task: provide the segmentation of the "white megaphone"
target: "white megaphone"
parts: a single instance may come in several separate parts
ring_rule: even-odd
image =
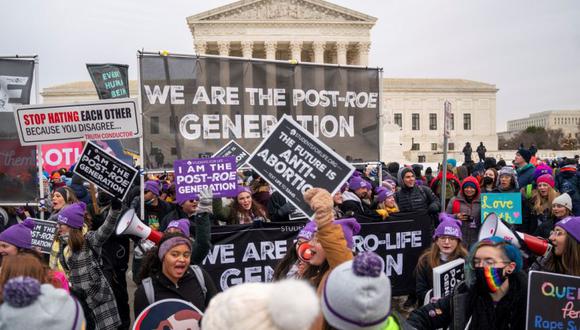
[[[480,240],[494,236],[502,238],[511,244],[521,249],[522,247],[519,241],[523,241],[526,247],[533,253],[539,256],[546,256],[551,251],[552,247],[547,240],[520,232],[514,231],[507,226],[501,219],[499,219],[495,213],[490,213],[485,219],[483,224],[479,232],[478,240]]]
[[[124,235],[122,234],[130,235],[134,235],[146,240],[150,240],[156,244],[158,244],[162,236],[162,233],[158,231],[152,229],[148,226],[143,223],[135,213],[135,210],[131,208],[126,212],[122,216],[118,221],[116,228],[116,235]]]

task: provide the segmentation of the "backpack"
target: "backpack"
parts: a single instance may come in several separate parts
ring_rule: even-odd
[[[448,179],[446,181],[446,185],[445,190],[446,192],[445,197],[446,195],[446,200],[448,200],[457,195],[457,192],[452,180]],[[436,187],[438,196],[441,196],[441,189],[442,179],[439,179],[439,180]]]
[[[142,280],[142,284],[149,304],[153,304],[155,301],[154,287],[153,286],[151,277],[148,277]],[[205,299],[207,293],[207,289],[205,281],[202,270],[198,265],[190,265],[190,267],[194,273],[201,287]]]

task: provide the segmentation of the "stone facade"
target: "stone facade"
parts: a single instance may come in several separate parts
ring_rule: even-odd
[[[542,127],[546,129],[553,130],[561,129],[566,137],[570,134],[573,136],[579,132],[580,122],[580,110],[553,110],[530,114],[529,117],[520,119],[507,121],[507,131],[499,133],[504,137],[508,137],[513,136],[517,133],[529,127]]]

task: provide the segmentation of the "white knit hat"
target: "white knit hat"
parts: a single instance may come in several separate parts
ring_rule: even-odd
[[[285,280],[280,282],[270,283],[245,283],[229,289],[213,297],[203,316],[202,323],[202,329],[221,330],[235,329],[240,330],[296,330],[309,329],[319,313],[320,309],[318,299],[314,290],[307,282],[296,280]]]
[[[572,211],[572,201],[570,196],[566,193],[563,194],[557,197],[553,200],[552,205],[557,204],[559,204],[563,206],[569,210],[570,211]]]

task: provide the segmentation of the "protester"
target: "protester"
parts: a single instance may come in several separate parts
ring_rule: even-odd
[[[79,330],[84,330],[86,327],[85,319],[82,308],[79,303],[63,289],[54,288],[52,285],[44,283],[33,277],[21,276],[10,279],[3,287],[4,302],[0,307],[0,330],[9,329],[35,329],[58,330],[66,329]]]
[[[411,167],[415,175],[416,179],[416,184],[420,186],[424,185],[428,185],[428,181],[422,176],[422,172],[423,166],[420,164],[413,164]]]
[[[571,197],[572,201],[572,213],[577,216],[580,216],[580,173],[577,169],[578,164],[576,159],[567,159],[563,162],[558,174],[557,174],[555,178],[555,189],[561,193],[567,193]]]
[[[252,193],[252,198],[255,202],[259,203],[262,208],[266,210],[271,195],[271,191],[270,186],[261,176],[256,176],[250,184],[250,189]]]
[[[83,202],[88,205],[91,204],[91,197],[88,190],[87,189],[84,185],[84,181],[83,180],[78,174],[74,174],[72,177],[70,188],[73,190],[78,200]]]
[[[465,163],[471,163],[472,161],[472,155],[471,157],[472,152],[472,148],[470,142],[466,142],[465,146],[463,147],[462,151],[465,157]]]
[[[513,168],[506,166],[500,169],[498,173],[499,177],[498,183],[495,190],[492,192],[497,193],[508,193],[519,192],[519,186],[517,178],[516,173]]]
[[[530,198],[525,200],[522,206],[523,220],[528,223],[527,228],[520,228],[529,234],[534,234],[537,230],[537,228],[549,220],[552,214],[552,205],[555,198],[559,196],[559,193],[554,190],[554,180],[550,174],[545,174],[539,176],[536,180],[536,189],[533,190]]]
[[[452,170],[455,166],[455,162],[450,162],[454,159],[450,159],[447,166],[447,171],[440,170],[438,174],[435,179],[433,179],[429,185],[434,194],[439,198],[441,197],[442,189],[442,183],[443,173],[445,172],[446,177],[445,196],[445,205],[442,206],[444,209],[449,202],[452,197],[456,196],[460,189],[460,180],[454,174]]]
[[[372,252],[363,252],[350,261],[345,262],[332,270],[325,284],[322,299],[322,312],[327,323],[335,329],[362,330],[407,329],[406,321],[395,311],[391,310],[391,284],[389,279],[383,271],[384,263],[380,256]]]
[[[419,306],[422,306],[426,295],[429,291],[433,289],[433,268],[434,268],[459,258],[465,258],[467,255],[467,251],[462,241],[462,235],[461,230],[462,224],[457,220],[442,212],[439,217],[441,222],[436,229],[431,247],[424,251],[419,258],[417,266],[415,270],[416,282],[416,289]]]
[[[476,151],[478,155],[479,159],[480,162],[484,162],[486,157],[485,156],[485,155],[487,151],[486,147],[483,144],[483,142],[480,142],[480,144],[477,148]]]
[[[553,199],[552,204],[552,216],[547,219],[537,227],[537,229],[534,234],[543,238],[548,238],[551,232],[554,228],[554,224],[563,219],[572,215],[572,200],[568,194],[565,193]]]
[[[552,249],[550,253],[547,257],[539,257],[536,262],[531,266],[530,270],[538,270],[573,276],[580,276],[580,217],[567,217],[556,223],[554,230],[550,232],[549,239],[552,245]]]
[[[537,186],[537,179],[541,176],[547,174],[551,175],[552,177],[552,169],[548,166],[544,164],[540,164],[535,168],[533,178],[533,182],[529,184],[524,187],[520,187],[522,192],[526,199],[530,199],[532,196],[533,191]]]
[[[410,212],[423,210],[428,212],[431,214],[437,214],[440,210],[441,206],[439,201],[431,189],[425,186],[417,186],[415,183],[415,175],[411,168],[402,168],[399,174],[399,184],[402,189],[395,193],[395,200],[401,212]]]
[[[492,168],[497,170],[497,161],[495,158],[491,157],[486,157],[484,161],[484,169],[486,170]]]
[[[245,283],[229,289],[215,296],[210,303],[202,319],[202,329],[217,330],[245,329],[266,330],[306,330],[310,329],[320,310],[318,299],[313,289],[302,281],[294,280],[285,280],[274,283]]]
[[[262,205],[253,199],[249,188],[243,186],[239,186],[237,195],[234,199],[230,207],[230,210],[227,222],[228,225],[237,224],[259,224],[263,222],[267,222],[271,221],[267,217],[266,212]]]
[[[399,209],[396,203],[393,190],[388,186],[380,191],[377,195],[377,212],[385,219],[391,215],[399,212]]]
[[[427,169],[425,171],[425,179],[426,185],[429,185],[433,179],[434,178],[433,173],[433,171],[431,167],[427,167]]]
[[[79,201],[74,192],[71,188],[67,187],[59,187],[52,192],[51,201],[51,214],[48,220],[52,221],[56,221],[58,213],[63,209],[68,206]]]
[[[135,293],[134,310],[136,318],[147,306],[156,301],[173,298],[188,301],[204,312],[211,298],[218,292],[209,274],[199,266],[191,265],[191,259],[193,250],[190,238],[180,233],[165,233],[158,245],[150,250],[143,264],[141,277],[142,281]]]
[[[23,222],[12,226],[0,233],[0,259],[10,255],[14,256],[20,252],[32,251],[32,229],[34,229],[35,224],[33,220],[28,218]]]
[[[12,255],[4,257],[1,264],[0,281],[0,303],[4,302],[2,292],[4,285],[11,279],[20,276],[26,276],[31,277],[37,280],[42,284],[48,283],[52,283],[52,278],[48,268],[43,264],[38,255],[35,255],[31,253],[20,253]]]
[[[181,219],[187,219],[193,224],[195,224],[196,220],[197,209],[199,204],[199,197],[197,196],[194,198],[187,198],[182,195],[176,198],[177,207],[165,215],[160,222],[159,231],[165,231],[169,223],[176,220]]]
[[[186,237],[190,237],[190,225],[189,220],[184,218],[185,219],[174,220],[169,223],[165,231],[167,233],[180,233],[186,236]]]
[[[380,214],[376,212],[376,210],[371,209],[370,205],[364,201],[370,193],[367,183],[361,176],[355,174],[348,180],[348,191],[345,191],[342,195],[342,204],[339,206],[341,211],[347,216],[356,218],[359,222],[364,223],[381,221],[383,219]]]
[[[165,216],[173,210],[173,206],[165,201],[159,198],[160,194],[159,182],[155,180],[150,180],[145,182],[144,187],[144,195],[145,213],[143,222],[155,230],[160,230],[160,225],[163,218]],[[139,197],[136,197],[132,204],[132,205],[136,212],[140,213],[140,202]]]
[[[311,241],[316,231],[316,223],[313,221],[309,221],[300,231],[296,238],[296,242],[288,249],[286,254],[278,263],[273,275],[273,280],[276,281],[282,280],[288,278],[301,279],[304,275],[306,270],[311,267],[317,273],[319,269],[317,266],[310,266],[307,261],[299,256],[300,253],[310,253],[310,250],[306,251],[304,250],[309,248],[309,244],[305,244]],[[300,246],[305,243],[303,247]]]
[[[534,180],[533,176],[535,169],[534,165],[530,163],[532,155],[530,151],[526,149],[519,149],[516,153],[514,161],[514,165],[516,166],[518,185],[520,187],[524,187],[529,184],[532,184]]]
[[[481,197],[479,185],[477,181],[474,177],[470,176],[463,180],[459,194],[451,199],[447,207],[447,213],[452,215],[463,223],[461,229],[463,236],[463,242],[468,246],[470,246],[478,240],[478,235],[481,222],[481,204],[480,199]]]
[[[527,292],[527,277],[522,271],[522,256],[518,249],[501,238],[497,237],[491,237],[478,242],[472,247],[465,265],[466,281],[461,283],[454,289],[452,294],[441,299],[434,303],[426,305],[412,312],[408,320],[409,324],[418,329],[434,329],[438,328],[463,329],[524,329],[526,324]]]
[[[84,232],[86,204],[79,202],[68,206],[58,213],[58,230],[55,240],[59,242],[59,248],[55,258],[51,255],[50,266],[54,269],[64,270],[68,277],[71,287],[71,292],[80,300],[87,322],[87,329],[115,329],[121,324],[114,295],[110,285],[104,275],[100,265],[102,246],[114,230],[116,222],[120,215],[122,202],[115,199],[106,219],[99,229],[95,231]]]
[[[492,167],[493,168],[486,169],[481,183],[480,185],[480,189],[481,193],[491,193],[496,188],[498,179],[498,173],[496,169]]]

